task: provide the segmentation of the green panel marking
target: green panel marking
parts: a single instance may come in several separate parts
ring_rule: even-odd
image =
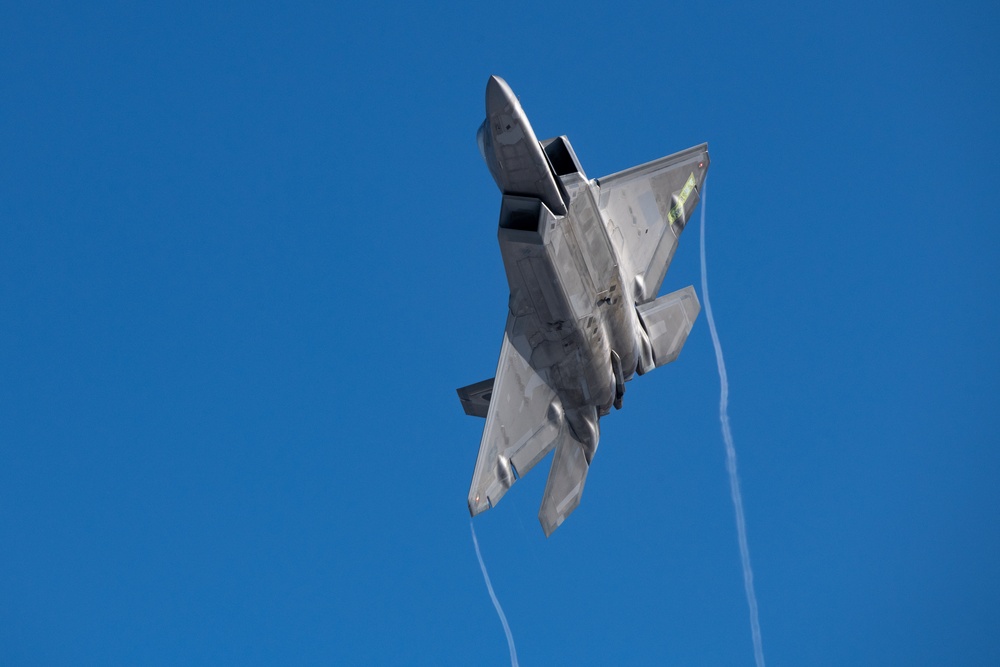
[[[695,175],[692,172],[680,192],[675,196],[667,217],[669,225],[673,226],[677,221],[683,218],[685,202],[696,185]]]

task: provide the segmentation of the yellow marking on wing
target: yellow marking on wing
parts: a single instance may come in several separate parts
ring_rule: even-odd
[[[692,171],[680,192],[675,197],[667,216],[669,225],[673,226],[678,220],[682,219],[684,210],[684,204],[696,185],[696,180]]]

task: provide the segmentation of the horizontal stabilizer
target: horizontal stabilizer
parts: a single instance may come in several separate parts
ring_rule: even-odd
[[[546,537],[550,536],[577,507],[581,499],[589,467],[583,447],[579,442],[569,435],[569,429],[564,429],[563,436],[558,441],[539,513],[539,519]]]
[[[649,343],[648,349],[644,344],[640,355],[639,372],[643,373],[671,362],[677,358],[700,310],[700,304],[692,285],[637,307],[639,317]]]
[[[464,410],[467,415],[485,418],[488,413],[490,401],[494,385],[494,378],[488,379],[456,390]]]

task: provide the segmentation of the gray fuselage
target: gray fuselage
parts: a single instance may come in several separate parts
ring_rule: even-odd
[[[691,286],[657,297],[680,235],[698,200],[710,158],[704,144],[594,180],[587,178],[566,136],[539,142],[516,96],[503,79],[492,76],[486,89],[486,116],[477,134],[477,144],[502,196],[498,238],[510,292],[509,311],[495,377],[456,390],[465,413],[486,419],[467,500],[472,517],[494,506],[516,481],[555,450],[538,516],[546,536],[550,535],[580,503],[588,472],[600,440],[599,420],[613,407],[621,409],[626,380],[676,360],[701,307]]]
[[[568,203],[566,216],[556,216],[538,199],[504,194],[498,236],[510,291],[510,314],[516,318],[517,328],[513,342],[532,367],[542,374],[556,393],[567,422],[592,458],[599,436],[598,418],[607,413],[623,391],[623,382],[632,378],[639,359],[641,328],[630,294],[631,286],[625,286],[619,264],[598,208],[595,186],[580,170],[558,176],[560,187]]]

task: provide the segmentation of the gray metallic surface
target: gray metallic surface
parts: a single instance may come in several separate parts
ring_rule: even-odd
[[[700,308],[692,287],[655,299],[682,231],[697,204],[709,162],[706,144],[598,180],[588,180],[565,136],[538,142],[516,97],[503,80],[492,76],[487,86],[486,117],[477,137],[486,162],[503,195],[497,235],[510,292],[509,313],[495,378],[457,390],[466,414],[487,418],[467,503],[473,516],[495,505],[511,486],[552,450],[556,450],[538,517],[548,537],[579,504],[589,467],[599,445],[600,417],[621,406],[625,381],[676,359]]]
[[[694,321],[701,309],[693,285],[692,285],[637,307],[638,314],[649,345],[649,355],[641,354],[640,366],[637,370],[640,374],[674,361],[677,357],[686,340]]]
[[[480,146],[490,171],[502,192],[536,197],[558,214],[565,214],[564,203],[549,169],[545,155],[516,97],[503,79],[492,75],[488,83],[486,94],[486,117],[478,135]]]
[[[706,143],[669,156],[595,180],[600,188],[600,205],[609,234],[615,244],[618,255],[623,259],[627,273],[633,276],[633,293],[638,303],[644,303],[656,297],[673,256],[680,235],[700,199],[699,194],[710,164]],[[693,181],[693,187],[683,196],[689,179]]]

